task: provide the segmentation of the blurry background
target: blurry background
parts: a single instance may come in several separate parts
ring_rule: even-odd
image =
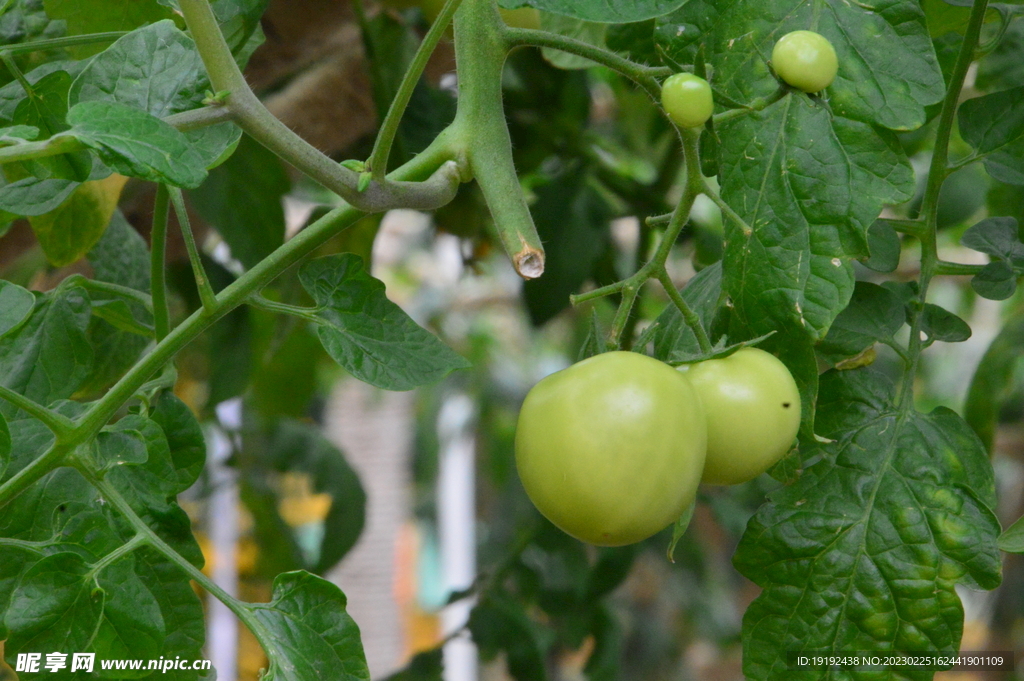
[[[204,418],[211,455],[207,473],[185,499],[215,580],[246,600],[269,601],[272,576],[299,567],[324,573],[346,592],[375,680],[404,668],[417,653],[424,670],[447,640],[447,681],[519,679],[661,681],[741,679],[741,615],[758,590],[731,567],[731,555],[749,517],[777,483],[768,476],[737,488],[704,488],[691,528],[668,561],[668,531],[634,547],[597,550],[567,537],[541,518],[526,499],[514,471],[513,438],[519,403],[536,380],[574,362],[595,318],[606,325],[613,309],[607,300],[572,311],[568,293],[628,275],[650,247],[651,235],[641,218],[669,211],[676,194],[680,159],[676,140],[647,99],[604,70],[561,70],[532,50],[513,54],[506,74],[506,101],[518,166],[550,259],[543,281],[524,286],[491,242],[487,212],[473,186],[465,186],[454,203],[432,215],[402,210],[364,219],[319,252],[361,253],[394,301],[473,362],[473,368],[414,393],[385,393],[346,378],[305,324],[251,309],[238,309],[180,355],[177,394]],[[247,76],[274,113],[305,138],[337,159],[367,157],[377,125],[379,101],[388,101],[427,22],[422,10],[368,7],[363,28],[347,1],[273,0],[262,23],[266,41],[250,60]],[[244,139],[237,153],[189,197],[212,279],[220,288],[330,206],[333,198],[299,178],[251,140]],[[947,277],[933,285],[934,300],[969,322],[975,334],[964,344],[936,344],[926,355],[918,406],[962,408],[974,369],[1004,321],[1021,313],[1020,294],[1001,304],[976,297],[966,278]],[[1024,560],[1008,556],[1003,587],[992,593],[961,592],[967,614],[963,650],[1015,650],[1024,661]],[[966,263],[980,255],[956,246],[963,229],[991,209],[1024,218],[1024,190],[993,183],[973,165],[950,178],[942,202],[943,258]],[[994,445],[1004,526],[1024,512],[1024,364],[1011,366]],[[424,146],[453,116],[455,77],[451,47],[442,43],[405,119],[393,165]],[[209,652],[224,681],[256,679],[266,661],[254,639],[223,608],[209,608]],[[0,276],[42,290],[88,263],[50,272],[27,225],[17,223],[0,241]],[[670,263],[678,285],[720,256],[721,217],[710,203],[699,203]],[[183,246],[171,241],[175,314],[180,319],[199,305]],[[149,189],[132,181],[124,192],[125,229],[146,237],[153,207]],[[661,289],[650,287],[632,324],[638,332],[666,305]],[[265,294],[300,305],[305,301],[292,271]],[[928,166],[927,134],[911,133],[902,140],[920,170]],[[607,41],[645,57],[626,27],[608,32]],[[907,243],[897,276],[913,277],[914,245]],[[941,674],[944,679],[1023,678],[1012,674]],[[1009,60],[1024,37],[1018,21],[1005,44]],[[896,362],[880,349],[877,366],[895,372]],[[470,625],[480,649],[469,642],[465,620],[476,603]],[[437,678],[414,667],[401,679]],[[913,201],[892,214],[913,215]]]

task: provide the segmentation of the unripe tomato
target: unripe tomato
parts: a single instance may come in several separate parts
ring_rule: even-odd
[[[792,447],[800,425],[801,403],[797,385],[785,365],[773,355],[756,348],[743,348],[728,357],[704,361],[698,364],[680,367],[700,396],[707,417],[708,447],[702,482],[710,484],[737,484],[755,478],[781,459]]]
[[[689,73],[677,73],[666,79],[662,86],[661,100],[663,106],[671,119],[678,125],[684,128],[692,128],[702,126],[713,113],[713,100],[711,88],[707,81],[700,77]]]
[[[772,65],[775,71],[786,83],[805,92],[814,93],[823,90],[833,82],[838,70],[838,62],[836,53],[830,41],[820,34],[806,30],[797,30],[787,34],[777,41],[773,49],[772,58]]]
[[[516,465],[525,490],[540,512],[563,531],[585,542],[605,546],[617,546],[642,541],[675,521],[694,499],[704,465],[707,423],[697,394],[684,375],[656,359],[630,352],[610,352],[590,358],[540,380],[528,393],[519,416],[515,440]]]

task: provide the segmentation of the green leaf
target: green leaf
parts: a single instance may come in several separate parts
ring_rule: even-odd
[[[587,334],[581,346],[577,357],[577,361],[581,361],[588,358],[606,351],[606,345],[604,341],[604,336],[596,308],[592,308],[591,313],[590,324],[588,325]],[[639,351],[643,351],[647,344],[647,340],[643,336],[635,342],[635,346]]]
[[[67,120],[73,127],[70,133],[83,143],[96,150],[104,162],[122,174],[150,181],[167,183],[184,188],[196,188],[206,178],[204,159],[194,150],[186,137],[170,125],[147,113],[118,103],[94,101],[78,103],[68,111]]]
[[[0,209],[16,215],[27,216],[36,216],[50,212],[62,204],[80,184],[78,181],[58,178],[41,178],[30,176],[0,187]]]
[[[147,445],[141,433],[133,428],[134,424],[130,418],[125,418],[110,427],[100,431],[97,435],[94,444],[95,455],[98,464],[96,470],[103,472],[113,467],[128,464],[138,465],[145,462],[148,457]]]
[[[762,2],[755,0],[727,0],[723,2],[688,2],[680,11],[660,20],[657,36],[667,52],[691,62],[697,46],[703,42],[708,61],[714,68],[713,84],[729,98],[742,104],[773,93],[779,85],[769,70],[769,62],[775,42],[790,31],[811,28],[828,38],[835,48],[840,66],[838,76],[827,90],[831,111],[838,117],[876,124],[894,130],[915,130],[926,121],[925,107],[942,100],[944,85],[920,5],[915,0],[873,1],[855,4],[833,0],[814,5],[797,0]]]
[[[274,581],[271,603],[245,606],[260,622],[269,635],[260,641],[268,650],[271,666],[263,679],[267,681],[304,681],[317,678],[329,678],[341,681],[366,681],[370,678],[357,625],[345,611],[347,599],[336,585],[302,571],[281,574]]]
[[[127,221],[120,211],[115,211],[102,237],[87,255],[95,279],[128,287],[146,293],[150,290],[149,252],[145,240]],[[95,353],[93,369],[82,388],[87,393],[99,392],[121,377],[135,362],[148,344],[147,338],[119,330],[106,321],[97,317],[90,324],[88,336]],[[135,320],[147,325],[152,325],[152,314],[142,305],[133,301],[127,303]],[[106,294],[94,291],[91,295],[94,306],[99,302],[114,299]]]
[[[1014,379],[1019,360],[1024,354],[1024,315],[1017,313],[1008,320],[985,352],[971,380],[963,410],[965,420],[975,431],[988,451],[992,451],[1000,410],[1015,385]]]
[[[167,441],[172,465],[178,481],[171,487],[178,492],[183,492],[192,486],[198,479],[205,465],[206,453],[206,445],[201,427],[190,409],[170,391],[164,391],[151,402],[150,417],[162,430]]]
[[[568,306],[570,294],[578,292],[580,287],[591,275],[598,260],[607,250],[610,238],[608,226],[613,212],[606,200],[588,183],[586,173],[576,170],[563,177],[534,190],[537,198],[530,209],[546,253],[545,271],[543,278],[525,282],[523,294],[532,323],[538,326],[548,321]]]
[[[963,246],[1018,265],[1024,266],[1024,245],[1020,239],[1017,220],[1012,217],[994,217],[980,221],[966,230],[959,241]]]
[[[661,16],[673,11],[684,4],[687,0],[606,0],[602,2],[580,2],[576,0],[502,0],[498,3],[504,8],[511,9],[529,6],[534,7],[546,12],[568,16],[587,21],[607,23],[630,23]]]
[[[0,414],[0,478],[1,480],[10,461],[12,446],[12,441],[9,427],[6,420],[2,414]]]
[[[361,258],[351,254],[340,254],[311,261],[302,267],[298,276],[303,286],[318,304],[317,316],[321,320],[318,332],[322,344],[332,358],[359,380],[387,390],[409,390],[418,386],[433,383],[454,370],[469,367],[469,363],[424,329],[420,327],[395,304],[386,298],[383,284],[366,273]]]
[[[954,314],[934,304],[925,303],[922,314],[921,330],[927,337],[929,343],[934,341],[953,342],[963,342],[971,337],[971,328],[966,322]]]
[[[671,304],[652,322],[653,357],[664,361],[681,354],[699,354],[701,350],[697,339],[677,308]],[[722,268],[720,263],[715,263],[699,272],[680,292],[683,298],[700,319],[702,325],[706,331],[710,329],[721,296],[722,276]]]
[[[894,293],[880,286],[866,282],[857,282],[850,304],[837,316],[826,337],[817,347],[818,354],[833,366],[858,355],[878,342],[890,344],[895,342],[893,337],[905,324],[904,303]]]
[[[5,386],[45,406],[72,395],[89,372],[94,354],[84,334],[89,322],[91,306],[86,292],[79,286],[69,286],[37,297],[35,307],[30,317],[17,329],[0,338],[0,383]],[[13,408],[2,402],[0,413],[13,416]]]
[[[331,497],[331,506],[324,523],[324,535],[313,570],[321,575],[335,565],[354,546],[364,527],[366,495],[356,473],[347,462],[341,452],[321,435],[317,428],[297,421],[282,419],[267,438],[269,462],[277,472],[300,471],[308,474],[317,493],[328,493]]]
[[[61,552],[43,558],[25,572],[13,594],[4,621],[10,635],[5,647],[17,651],[85,651],[91,642],[103,613],[106,594],[90,576],[89,566],[79,554],[68,552]]]
[[[71,85],[71,76],[67,71],[58,70],[41,77],[32,87],[32,92],[25,97],[23,90],[11,117],[12,123],[39,128],[42,136],[47,138],[67,130],[69,126],[66,120],[68,110],[67,95]],[[92,167],[92,160],[87,152],[76,152],[41,159],[31,165],[32,174],[45,178],[64,179],[81,182],[89,178]]]
[[[862,264],[869,269],[877,272],[888,273],[895,271],[899,264],[901,252],[901,238],[890,222],[880,219],[872,223],[868,231],[868,249],[871,256],[866,259],[862,260]]]
[[[281,162],[276,155],[246,135],[242,137],[235,153],[224,163],[210,173],[208,178],[200,187],[189,194],[190,200],[204,220],[212,224],[227,243],[233,255],[247,268],[252,268],[284,242],[285,222],[282,198],[291,189],[291,182]]]
[[[955,653],[960,645],[964,611],[954,588],[957,584],[992,589],[1000,582],[1001,560],[995,544],[1000,528],[991,508],[995,501],[993,473],[983,446],[956,413],[942,407],[926,415],[894,411],[892,386],[868,369],[826,373],[822,378],[817,425],[821,435],[834,441],[804,452],[806,462],[820,458],[790,485],[777,489],[749,522],[733,561],[738,570],[764,589],[743,617],[744,674],[751,679],[821,679],[821,669],[793,669],[787,662],[788,651],[872,652],[915,651]],[[932,670],[902,668],[898,677],[888,673],[879,678],[932,679]]]
[[[550,13],[544,13],[541,18],[541,29],[602,48],[606,48],[605,39],[608,28],[607,24],[581,20]],[[549,63],[558,68],[571,70],[589,68],[596,65],[593,61],[573,54],[552,48],[542,48],[542,54]]]
[[[130,31],[143,25],[172,17],[172,13],[154,0],[131,0],[131,2],[111,2],[107,0],[43,0],[46,13],[52,18],[66,20],[67,34],[71,36],[112,31]],[[102,44],[75,46],[69,49],[78,59],[95,54],[103,49]]]
[[[998,545],[1001,550],[1010,553],[1024,553],[1024,518],[1020,518],[1009,527],[999,538]]]
[[[34,126],[22,125],[17,125],[6,127],[0,127],[0,146],[14,145],[27,140],[34,140],[38,138],[40,130]]]
[[[247,58],[253,49],[262,42],[262,36],[259,22],[270,0],[213,0],[211,4],[223,34],[236,59],[243,57]],[[177,0],[156,0],[162,5],[178,10]],[[251,45],[257,37],[256,45]],[[239,66],[245,66],[242,60]]]
[[[8,281],[0,280],[0,338],[19,327],[26,320],[31,313],[35,305],[35,298],[31,292]]]
[[[117,102],[146,112],[158,118],[199,107],[209,84],[204,67],[192,39],[176,27],[171,20],[163,20],[136,30],[122,37],[90,61],[88,66],[80,73],[71,86],[68,98],[70,106],[89,101]]]
[[[855,282],[850,259],[868,255],[868,230],[884,205],[908,200],[914,193],[913,171],[894,137],[862,123],[836,117],[807,97],[792,95],[756,114],[721,124],[723,197],[745,220],[752,230],[748,235],[731,221],[727,221],[723,286],[735,305],[735,313],[756,335],[787,326],[820,341],[836,315],[846,306]]]
[[[957,117],[961,135],[979,154],[988,154],[1024,137],[1024,87],[1016,87],[967,100],[960,105]]]
[[[154,659],[159,658],[164,647],[165,627],[159,604],[152,585],[147,583],[135,572],[135,556],[130,555],[109,566],[99,573],[97,581],[105,596],[103,612],[90,647],[100,659]],[[114,678],[136,678],[150,674],[129,671],[120,673],[106,674]]]
[[[111,220],[118,203],[127,178],[122,175],[114,174],[104,179],[86,182],[77,186],[66,201],[50,212],[29,218],[30,223],[48,261],[56,267],[69,265],[79,260],[99,241]]]
[[[1009,298],[1015,293],[1017,285],[1017,274],[1009,263],[1001,260],[997,260],[988,264],[976,275],[971,280],[972,287],[977,294],[990,300],[1004,300]]]

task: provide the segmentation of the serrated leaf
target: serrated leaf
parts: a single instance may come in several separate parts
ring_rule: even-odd
[[[514,9],[527,6],[534,7],[543,11],[577,18],[586,21],[609,23],[627,23],[641,21],[661,16],[673,11],[684,4],[687,0],[605,0],[601,2],[580,2],[576,0],[500,0],[500,6],[507,9]]]
[[[5,280],[0,280],[0,338],[20,326],[30,315],[35,305],[35,298],[31,292],[17,285]]]
[[[867,259],[862,260],[862,264],[869,269],[877,272],[888,273],[895,271],[898,267],[901,253],[901,240],[899,235],[892,225],[886,220],[881,219],[875,221],[868,229],[868,248],[870,255]]]
[[[956,653],[963,629],[963,609],[954,587],[958,584],[991,589],[1000,582],[1000,557],[995,544],[1000,528],[990,506],[996,501],[993,473],[984,449],[968,426],[953,412],[942,407],[926,415],[894,411],[892,386],[877,374],[863,370],[827,373],[822,379],[818,418],[819,433],[833,443],[816,445],[805,457],[822,457],[791,484],[772,493],[748,524],[733,561],[738,569],[764,589],[744,615],[744,672],[749,678],[799,680],[821,678],[819,669],[790,668],[786,653],[796,651],[869,652],[910,651]],[[877,679],[931,679],[934,671],[910,667],[882,669]]]
[[[91,101],[79,103],[68,111],[67,120],[73,126],[69,133],[96,151],[104,162],[122,174],[156,182],[163,182],[184,188],[196,188],[206,178],[204,159],[191,145],[185,136],[167,123],[143,111],[114,102]]]
[[[677,308],[670,304],[652,323],[651,341],[653,341],[654,357],[663,361],[680,354],[699,354],[701,350],[697,339]],[[715,263],[699,272],[680,292],[684,300],[697,315],[706,331],[710,329],[721,296],[722,276],[722,263]]]
[[[351,254],[340,254],[311,261],[300,269],[299,276],[303,286],[319,305],[316,313],[321,321],[317,331],[322,344],[332,358],[359,380],[387,390],[407,390],[434,382],[453,371],[471,365],[431,334],[419,326],[395,304],[386,298],[383,283],[370,276],[365,270],[361,258]]]
[[[963,410],[964,418],[977,434],[988,451],[992,451],[1000,410],[1014,385],[1015,371],[1020,359],[1024,354],[1024,315],[1017,313],[1009,319],[989,346],[978,365],[971,380]]]
[[[797,330],[819,341],[852,295],[854,280],[850,259],[868,255],[867,231],[885,204],[911,199],[914,186],[913,174],[905,156],[892,136],[864,124],[834,116],[808,98],[790,96],[761,112],[720,126],[722,141],[722,196],[746,221],[752,232],[747,235],[731,221],[727,221],[723,286],[735,305],[735,312],[754,333],[766,333],[781,326]]]
[[[170,11],[163,7],[155,0],[134,0],[125,3],[106,0],[44,0],[45,11],[51,18],[65,20],[67,27],[67,34],[71,36],[111,31],[130,31],[146,24],[168,18],[173,16]],[[103,44],[91,44],[68,48],[78,59],[95,54],[103,49]]]
[[[128,178],[118,174],[113,174],[105,179],[87,182],[78,185],[68,199],[54,210],[41,215],[30,217],[30,223],[48,261],[56,267],[65,266],[75,262],[85,255],[101,238],[115,212],[123,188]]]
[[[888,344],[895,343],[893,337],[905,324],[904,303],[894,293],[880,286],[866,282],[857,282],[854,293],[848,306],[837,316],[826,337],[817,347],[818,354],[833,366],[847,359],[858,355],[877,342]]]
[[[270,636],[260,641],[265,646],[269,646],[270,668],[262,678],[266,681],[303,681],[316,678],[331,678],[340,681],[366,681],[370,678],[357,625],[345,611],[347,599],[336,585],[305,572],[290,572],[278,576],[274,581],[271,603],[245,606],[262,624]]]
[[[282,198],[291,189],[291,182],[279,158],[248,136],[243,136],[234,154],[224,163],[210,173],[206,181],[189,195],[192,203],[201,216],[215,227],[231,249],[231,254],[247,268],[252,268],[284,242],[285,220]]]
[[[998,545],[1001,550],[1010,553],[1024,553],[1024,518],[1020,518],[1015,522],[1001,534],[998,541]]]
[[[70,105],[88,101],[116,102],[147,112],[155,117],[162,118],[200,106],[209,83],[194,41],[167,19],[136,30],[120,38],[92,60],[73,82],[68,96]]]
[[[839,65],[838,76],[827,90],[831,112],[840,117],[876,124],[894,130],[914,130],[926,121],[925,107],[941,100],[945,88],[920,5],[916,0],[874,0],[857,4],[836,0],[815,4],[794,0],[763,2],[756,0],[728,0],[714,3],[690,1],[677,12],[660,20],[657,36],[666,52],[692,63],[698,45],[703,44],[708,61],[714,68],[714,84],[728,98],[743,103],[774,93],[779,83],[770,73],[768,64],[775,42],[790,31],[811,28],[826,37],[836,49]]]
[[[926,303],[922,310],[921,332],[927,336],[928,341],[959,342],[967,341],[972,334],[970,326],[963,320],[956,315],[937,305]]]
[[[17,329],[0,338],[0,383],[44,406],[71,396],[89,372],[93,357],[93,352],[85,336],[90,317],[91,305],[86,292],[78,286],[71,286],[37,297],[34,309],[30,317]],[[0,412],[11,417],[14,411],[7,403],[0,403]]]

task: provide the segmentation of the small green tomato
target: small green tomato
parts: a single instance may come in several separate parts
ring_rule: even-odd
[[[630,352],[610,352],[590,358],[540,380],[529,392],[520,411],[515,438],[516,467],[527,494],[540,512],[563,531],[585,542],[606,547],[639,542],[673,523],[694,500],[704,465],[707,430],[706,420],[698,395],[683,374],[650,357]]]
[[[671,119],[679,126],[685,128],[693,128],[701,126],[712,116],[714,106],[711,88],[707,81],[700,77],[689,73],[677,73],[666,79],[662,86],[661,103]]]
[[[710,484],[737,484],[755,478],[781,459],[792,447],[800,425],[801,403],[797,385],[785,365],[773,355],[756,348],[744,348],[727,357],[680,367],[700,396],[707,419],[708,433],[708,446],[702,482]]]
[[[788,84],[808,93],[818,92],[829,86],[834,80],[838,70],[838,62],[836,53],[830,41],[820,34],[806,30],[799,30],[788,33],[778,40],[773,48],[772,65],[776,73]]]

